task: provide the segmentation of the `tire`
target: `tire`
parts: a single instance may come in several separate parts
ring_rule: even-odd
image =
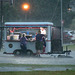
[[[22,50],[15,50],[14,52],[14,56],[20,56],[22,52],[20,51]]]
[[[26,54],[28,55],[26,56],[33,56],[33,52],[31,50],[27,50]]]

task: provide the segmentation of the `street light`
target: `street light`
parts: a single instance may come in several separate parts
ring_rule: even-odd
[[[72,9],[72,6],[71,8],[70,4],[68,4],[68,9],[67,9],[69,13]]]
[[[61,1],[61,44],[63,47],[63,22],[62,11],[62,0]]]
[[[24,9],[27,10],[29,9],[29,5],[25,4],[27,5],[24,5]]]
[[[22,9],[28,11],[30,9],[30,5],[27,3],[26,3],[22,5]]]
[[[30,5],[28,3],[24,3],[23,5],[22,3],[22,9],[25,10],[25,22],[27,19],[27,12],[30,8]]]
[[[72,9],[70,6],[68,9],[68,11],[69,13]]]

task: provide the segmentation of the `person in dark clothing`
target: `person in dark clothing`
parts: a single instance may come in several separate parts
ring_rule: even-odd
[[[46,44],[45,37],[43,37],[43,53],[45,53]]]
[[[39,30],[37,35],[36,36],[36,41],[35,45],[37,52],[37,56],[40,56],[40,51],[43,50],[43,36],[45,35],[41,34],[41,31]]]
[[[20,45],[22,52],[22,54],[26,54],[27,47],[26,46],[26,40],[27,42],[26,34],[22,34],[24,35],[20,38]]]

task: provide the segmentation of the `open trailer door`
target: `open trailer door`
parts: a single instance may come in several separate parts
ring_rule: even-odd
[[[59,27],[52,27],[52,31],[51,42],[51,53],[58,54],[59,54],[63,53],[63,49],[61,41],[61,28]]]

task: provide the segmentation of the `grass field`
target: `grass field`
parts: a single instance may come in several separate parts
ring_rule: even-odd
[[[26,72],[0,72],[0,75],[75,75],[75,71],[28,71]]]
[[[67,45],[69,51],[70,50],[75,50],[75,44],[71,45]],[[66,45],[65,46],[64,44],[63,49],[66,50]]]
[[[53,67],[51,66],[58,67],[56,66],[61,67],[75,67],[75,65],[50,65],[38,64],[17,64],[5,63],[0,63],[0,67],[8,67],[6,66],[11,67],[16,67],[14,66],[19,67],[34,67],[32,68],[37,67],[35,68],[42,67]]]
[[[18,69],[19,67],[24,67],[25,68],[25,67],[30,67],[25,70],[30,70],[28,72],[30,71],[31,72],[32,71],[33,72],[34,71],[35,72],[35,69],[41,68],[40,69],[42,69],[42,68],[56,68],[57,67],[57,68],[66,68],[65,71],[75,71],[75,65],[39,65],[40,64],[36,65],[36,64],[30,64],[30,65],[29,64],[6,64],[6,63],[0,63],[0,67],[3,67],[4,68],[4,67],[11,67],[11,68],[14,67],[14,68],[17,67]],[[37,70],[37,71],[47,71],[47,70]],[[8,72],[6,72],[6,71],[4,72],[5,73],[5,72],[8,73]],[[0,73],[3,73],[3,72],[0,72]],[[63,70],[60,70],[63,71]],[[11,70],[11,71],[13,71]],[[27,72],[25,71],[25,72]],[[0,75],[2,75],[0,74]],[[24,70],[23,70],[24,71]],[[17,72],[17,71],[16,71]],[[54,71],[53,71],[54,72]],[[60,71],[59,71],[60,72]],[[12,73],[12,72],[11,73]],[[3,75],[4,75],[4,74]]]

